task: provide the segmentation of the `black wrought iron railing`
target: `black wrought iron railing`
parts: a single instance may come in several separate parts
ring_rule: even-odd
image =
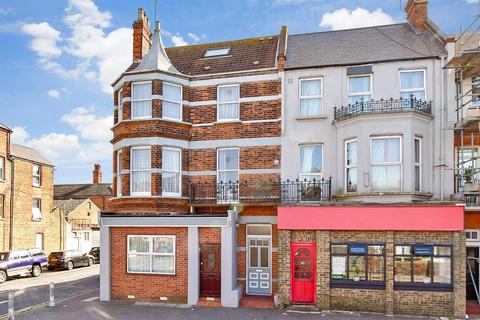
[[[334,120],[341,120],[363,114],[373,113],[417,111],[431,114],[432,108],[432,101],[425,101],[416,99],[412,94],[409,98],[391,99],[383,100],[385,99],[377,100],[363,101],[363,99],[359,102],[341,107],[334,107]]]
[[[480,192],[472,192],[470,193],[464,193],[464,198],[466,208],[467,207],[480,207]]]
[[[296,180],[292,181],[288,180],[283,182],[279,181],[256,181],[234,182],[206,183],[194,183],[190,185],[190,194],[191,202],[215,202],[220,204],[252,202],[294,203],[307,201],[314,202],[327,202],[331,200],[331,178],[327,179],[315,180],[306,180],[302,181]]]

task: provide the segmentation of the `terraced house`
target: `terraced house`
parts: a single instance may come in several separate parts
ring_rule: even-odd
[[[101,300],[124,299],[235,307],[242,305],[371,311],[393,314],[420,314],[462,317],[465,313],[465,246],[463,206],[456,206],[453,197],[453,135],[454,75],[443,68],[449,56],[447,38],[428,17],[428,0],[409,0],[406,5],[407,23],[351,30],[292,35],[283,26],[278,35],[164,49],[157,23],[153,36],[143,9],[134,23],[133,63],[114,83],[115,124],[113,128],[115,196],[101,218]]]

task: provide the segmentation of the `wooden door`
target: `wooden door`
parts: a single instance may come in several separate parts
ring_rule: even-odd
[[[315,267],[316,261],[315,243],[291,243],[291,303],[315,303],[315,283],[316,271]]]
[[[200,295],[216,296],[220,296],[221,280],[221,249],[220,245],[201,245],[200,260]]]

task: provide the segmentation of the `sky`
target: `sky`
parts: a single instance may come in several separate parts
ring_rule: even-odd
[[[112,137],[111,128],[113,124],[113,101],[110,83],[132,62],[132,24],[140,6],[145,9],[152,22],[154,18],[154,0],[0,0],[0,71],[5,79],[0,81],[0,122],[13,129],[12,141],[35,148],[55,165],[55,183],[78,183],[91,182],[93,163],[102,164],[104,183],[112,180],[112,147],[109,141]],[[172,0],[157,0],[157,17],[162,26],[163,42],[167,47],[277,34],[282,25],[287,25],[290,34],[333,30],[402,22],[405,18],[403,7],[408,0]],[[480,11],[480,0],[430,0],[429,13],[432,20],[446,33],[458,33],[469,24]]]

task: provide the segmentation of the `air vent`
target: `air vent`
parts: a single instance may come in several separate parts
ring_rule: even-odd
[[[253,65],[258,65],[260,62],[257,60],[253,62]]]
[[[206,66],[205,65],[204,70],[209,70],[210,68],[210,66]]]

